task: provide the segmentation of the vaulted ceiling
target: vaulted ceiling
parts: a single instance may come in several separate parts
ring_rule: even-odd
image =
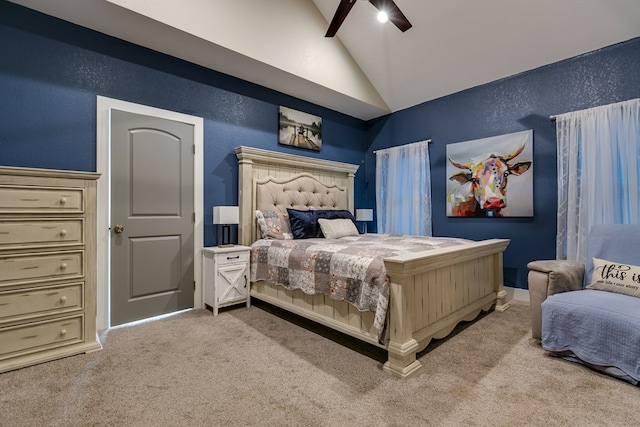
[[[376,21],[377,9],[365,0],[358,0],[334,38],[324,38],[326,31],[340,0],[10,0],[16,3],[71,22],[261,85],[364,120],[370,119],[469,88],[595,50],[640,36],[640,0],[394,0],[414,26],[403,34],[392,23],[381,24]]]

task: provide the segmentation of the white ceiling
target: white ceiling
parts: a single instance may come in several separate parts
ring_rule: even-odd
[[[352,116],[366,120],[466,89],[640,36],[640,0],[394,0],[414,26],[403,34],[390,23],[380,25],[375,18],[377,10],[365,0],[358,0],[333,40],[323,37],[340,0],[113,0],[11,0],[17,3],[68,21],[154,49],[291,95]]]

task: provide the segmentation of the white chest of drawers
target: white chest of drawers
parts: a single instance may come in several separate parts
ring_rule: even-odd
[[[22,168],[0,167],[0,372],[11,370],[75,354],[99,350],[101,346],[96,335],[96,232],[95,228],[96,206],[96,181],[99,175],[94,173]]]

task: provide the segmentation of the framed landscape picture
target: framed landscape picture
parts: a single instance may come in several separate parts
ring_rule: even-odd
[[[446,190],[447,217],[530,217],[534,215],[533,202],[533,130],[524,131],[447,145]]]
[[[285,145],[318,151],[320,151],[322,146],[322,137],[321,133],[322,127],[322,118],[318,116],[313,115],[286,107],[279,106],[279,143]]]

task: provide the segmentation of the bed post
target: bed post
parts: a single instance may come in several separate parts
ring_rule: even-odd
[[[497,296],[495,306],[495,310],[499,312],[503,312],[507,310],[510,306],[508,302],[506,301],[507,293],[503,288],[503,252],[498,253],[494,254],[494,268],[496,279],[495,288]]]
[[[355,171],[353,172],[349,172],[348,175],[348,198],[347,196],[348,204],[348,209],[351,213],[355,215],[354,204],[355,195],[354,190],[354,183]]]
[[[385,262],[390,281],[389,325],[388,360],[383,366],[384,370],[403,379],[411,375],[421,368],[422,364],[416,359],[416,354],[419,344],[413,337],[413,321],[412,317],[413,291],[413,284],[414,276],[396,276],[394,271],[393,264]]]
[[[242,146],[235,149],[238,160],[238,190],[239,216],[238,237],[239,245],[250,246],[253,241],[252,231],[253,221],[251,209],[252,203],[252,195],[250,191],[243,191],[243,189],[251,189],[253,177],[253,160],[242,156]]]

